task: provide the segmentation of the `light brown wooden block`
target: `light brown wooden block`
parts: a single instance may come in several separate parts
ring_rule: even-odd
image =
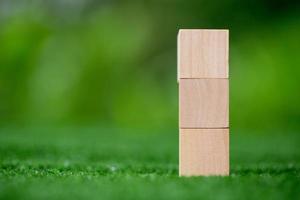
[[[179,176],[197,176],[220,175],[229,175],[229,129],[180,129],[179,166]]]
[[[179,86],[179,124],[180,128],[225,128],[229,127],[229,92],[228,79],[181,79]]]
[[[228,78],[228,50],[229,46],[228,42],[229,34],[228,30],[218,30],[196,29],[180,29],[178,36],[178,82],[180,78]]]

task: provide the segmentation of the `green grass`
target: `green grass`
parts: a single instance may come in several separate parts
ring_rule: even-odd
[[[231,175],[227,177],[204,177],[182,178],[178,177],[178,134],[176,130],[157,132],[138,130],[126,130],[87,127],[83,128],[4,128],[0,129],[0,199],[7,199],[296,199],[300,197],[300,136],[296,133],[243,133],[232,131],[231,136]]]

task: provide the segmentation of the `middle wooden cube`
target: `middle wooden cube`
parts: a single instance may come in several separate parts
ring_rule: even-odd
[[[180,79],[179,90],[179,124],[180,128],[225,128],[229,127],[229,88],[228,79],[215,79]]]

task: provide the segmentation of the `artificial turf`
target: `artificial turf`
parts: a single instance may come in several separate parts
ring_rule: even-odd
[[[273,131],[260,133],[253,131],[231,131],[231,175],[227,177],[196,177],[186,178],[178,177],[178,134],[176,129],[166,131],[130,130],[94,127],[60,128],[15,128],[9,127],[0,129],[0,199],[174,199],[300,199],[300,135],[296,132],[287,132]]]

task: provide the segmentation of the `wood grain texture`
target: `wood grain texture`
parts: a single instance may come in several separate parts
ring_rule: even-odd
[[[180,129],[180,136],[179,159],[179,176],[198,176],[221,175],[229,175],[229,129]]]
[[[228,43],[229,34],[228,30],[217,30],[195,29],[180,29],[178,36],[178,82],[180,78],[228,78],[228,55],[229,41]]]
[[[228,79],[181,79],[179,86],[179,124],[180,128],[225,128],[229,127],[229,90]]]

